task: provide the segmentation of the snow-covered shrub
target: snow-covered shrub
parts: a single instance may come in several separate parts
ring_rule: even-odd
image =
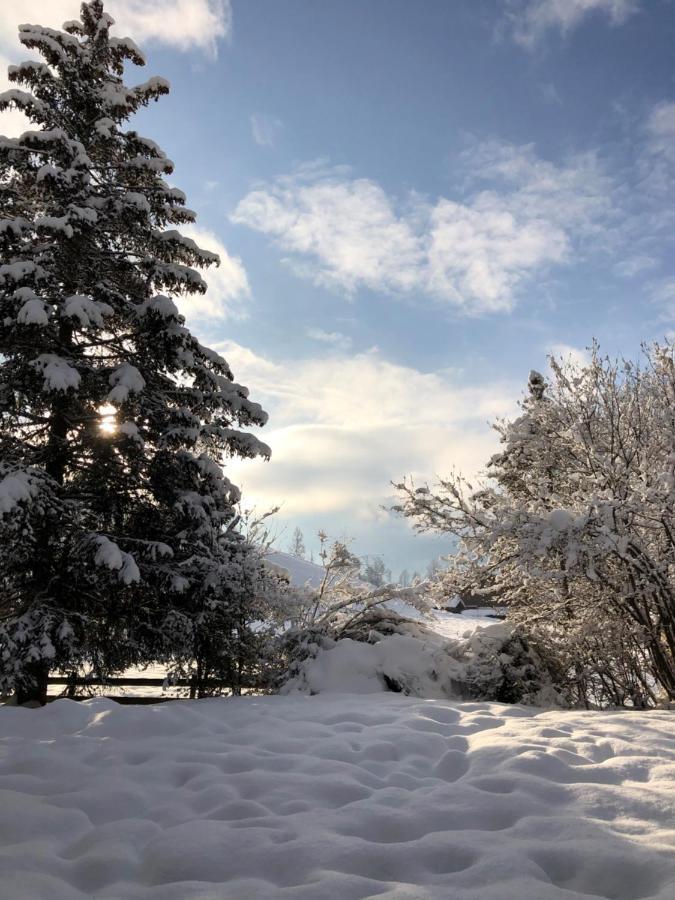
[[[416,528],[442,531],[461,539],[449,572],[442,576],[446,592],[485,591],[509,606],[509,618],[535,639],[559,668],[560,688],[579,705],[654,705],[660,694],[675,698],[675,364],[673,344],[644,348],[644,365],[602,359],[596,346],[587,365],[551,360],[553,376],[550,385],[537,373],[532,373],[522,415],[513,422],[496,423],[504,449],[490,461],[483,484],[477,489],[455,474],[431,488],[406,482],[398,486],[403,498],[398,510],[415,520]]]
[[[498,624],[478,630],[468,637],[449,640],[421,622],[407,619],[385,608],[379,607],[366,613],[338,636],[316,631],[296,635],[288,671],[281,688],[282,693],[297,692],[315,693],[328,692],[369,693],[392,691],[420,697],[439,697],[541,705],[564,705],[564,698],[555,688],[551,671],[525,639],[508,625]]]
[[[484,629],[476,629],[472,636],[464,641],[459,651],[466,665],[462,680],[457,686],[462,696],[466,698],[536,705],[566,705],[566,701],[560,689],[560,674],[555,660],[538,652],[520,629],[504,624],[497,624]]]
[[[320,557],[323,567],[323,577],[318,587],[302,586],[289,591],[285,598],[285,610],[289,618],[278,642],[279,672],[278,677],[281,684],[292,677],[304,660],[326,641],[331,642],[355,633],[364,622],[366,629],[373,616],[381,623],[387,618],[388,612],[383,611],[385,605],[395,603],[424,612],[429,608],[429,601],[424,584],[406,588],[386,584],[376,587],[361,579],[361,562],[340,540],[330,545],[324,532],[319,532],[321,546]]]
[[[324,573],[321,583],[315,588],[306,588],[296,591],[291,620],[292,627],[301,632],[307,630],[329,634],[339,635],[375,608],[394,601],[402,602],[421,611],[427,610],[430,606],[425,583],[405,588],[383,583],[376,586],[361,577],[361,562],[343,542],[337,541],[330,545],[324,532],[319,532],[321,546],[320,557]]]

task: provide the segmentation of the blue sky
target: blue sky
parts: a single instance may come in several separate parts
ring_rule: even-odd
[[[579,355],[595,336],[607,352],[634,356],[641,342],[670,334],[675,316],[675,266],[672,254],[675,174],[675,4],[670,0],[424,0],[160,0],[111,0],[108,6],[120,27],[147,50],[149,73],[169,77],[172,94],[142,114],[138,129],[157,140],[176,163],[175,180],[199,215],[197,236],[224,259],[204,301],[182,307],[195,331],[223,351],[240,379],[271,413],[263,436],[273,449],[272,462],[232,465],[232,476],[260,509],[282,503],[277,525],[281,550],[299,524],[310,547],[320,526],[332,535],[351,537],[359,554],[382,554],[393,570],[420,568],[448,546],[442,539],[420,538],[382,509],[391,495],[390,481],[408,474],[430,479],[454,465],[474,476],[495,448],[489,420],[514,413],[530,368],[545,369],[547,352]],[[75,0],[9,0],[0,11],[0,62],[23,55],[12,35],[19,20],[57,25],[78,12]]]

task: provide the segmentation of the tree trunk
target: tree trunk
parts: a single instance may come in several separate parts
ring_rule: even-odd
[[[24,682],[17,690],[17,702],[19,706],[29,702],[38,703],[42,706],[46,704],[47,700],[48,681],[50,669],[49,663],[42,661],[36,663],[32,663],[26,666],[25,671],[32,681]]]

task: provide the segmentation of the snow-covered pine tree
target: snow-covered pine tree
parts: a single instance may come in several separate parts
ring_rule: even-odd
[[[131,114],[169,91],[167,81],[157,77],[128,88],[122,78],[126,60],[141,66],[145,59],[131,39],[110,36],[111,19],[100,0],[82,3],[80,20],[65,23],[63,31],[29,25],[19,27],[20,42],[39,51],[45,61],[10,66],[9,79],[28,90],[13,89],[0,96],[0,111],[13,106],[24,111],[36,127],[15,139],[0,140],[0,690],[17,690],[20,699],[44,700],[49,671],[88,662],[105,669],[121,668],[142,653],[145,635],[153,642],[162,607],[185,587],[184,572],[192,543],[174,532],[176,503],[186,518],[220,532],[233,518],[238,493],[219,467],[225,455],[269,456],[268,448],[238,427],[265,423],[266,414],[234,380],[226,361],[193,338],[170,295],[202,293],[207,286],[195,268],[218,263],[217,257],[180,234],[176,227],[195,220],[182,192],[166,183],[174,165],[154,142],[124,127]]]
[[[261,549],[232,528],[217,537],[215,547],[200,547],[195,543],[193,553],[185,558],[185,591],[173,592],[171,605],[161,611],[162,617],[157,632],[161,639],[154,656],[165,661],[176,676],[189,679],[192,697],[202,697],[229,690],[236,695],[253,682],[264,687],[270,680],[269,672],[275,661],[277,635],[282,628],[288,601],[288,585],[285,579],[265,565]]]

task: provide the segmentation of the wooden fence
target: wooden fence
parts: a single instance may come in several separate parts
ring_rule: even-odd
[[[49,702],[64,696],[74,700],[88,699],[80,690],[89,687],[116,688],[161,687],[195,689],[195,683],[192,679],[178,678],[169,680],[164,678],[139,676],[127,677],[92,677],[50,676],[48,686],[60,686],[65,689],[60,693],[47,696]],[[150,696],[123,694],[108,694],[104,691],[96,695],[106,697],[122,704],[144,704],[159,703],[186,698],[178,696]],[[248,691],[260,689],[260,685],[250,678],[241,678],[238,688]],[[211,685],[207,681],[207,686],[220,687],[227,690],[228,686],[218,682]]]

